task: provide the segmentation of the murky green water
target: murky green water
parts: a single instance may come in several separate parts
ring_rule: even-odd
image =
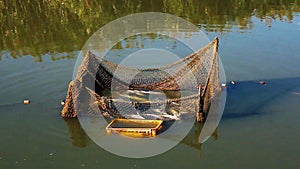
[[[248,1],[244,0],[236,1],[173,1],[169,0],[159,1],[88,1],[76,2],[71,0],[57,1],[0,1],[0,26],[2,34],[0,40],[0,169],[17,168],[104,168],[126,168],[130,169],[147,168],[244,168],[299,168],[300,116],[300,65],[299,48],[300,40],[300,2],[296,0],[274,1]],[[88,37],[100,27],[112,20],[133,13],[146,11],[167,12],[184,18],[199,26],[211,39],[216,36],[220,37],[220,56],[226,72],[227,80],[236,80],[238,84],[228,88],[226,108],[222,120],[214,137],[200,146],[194,138],[197,138],[197,129],[173,149],[161,155],[145,159],[131,159],[119,157],[102,150],[87,137],[76,120],[62,120],[59,115],[61,109],[60,100],[64,98],[67,91],[68,83],[71,79],[76,56]],[[22,104],[24,98],[30,99],[32,104],[26,105]],[[265,80],[268,84],[263,86],[257,83],[261,80]],[[122,50],[121,46],[115,48]]]

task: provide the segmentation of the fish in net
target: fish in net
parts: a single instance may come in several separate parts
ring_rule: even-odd
[[[216,93],[221,92],[219,73],[218,42],[218,37],[211,42],[199,50],[173,63],[157,68],[140,69],[132,68],[117,64],[98,57],[90,51],[87,51],[74,80],[70,82],[65,104],[61,114],[63,118],[72,118],[78,116],[78,103],[82,102],[84,97],[92,102],[87,105],[95,105],[103,117],[110,119],[119,118],[142,119],[164,119],[162,120],[196,117],[197,121],[204,121],[205,117],[209,110],[210,104]],[[81,115],[91,116],[94,112],[95,117],[100,115],[96,113],[95,108]]]

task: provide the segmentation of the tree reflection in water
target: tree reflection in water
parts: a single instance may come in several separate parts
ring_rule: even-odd
[[[0,36],[0,61],[3,56],[8,56],[16,59],[25,55],[31,55],[36,62],[42,62],[42,56],[46,54],[51,55],[53,60],[58,59],[72,59],[75,55],[74,51],[80,50],[91,34],[107,23],[122,16],[140,12],[150,12],[148,11],[170,13],[188,20],[208,32],[229,32],[235,29],[244,32],[252,29],[253,25],[252,21],[252,17],[257,17],[268,25],[270,25],[272,20],[277,20],[288,22],[293,21],[293,12],[300,12],[299,2],[295,0],[229,0],[225,1],[207,0],[198,1],[190,0],[185,1],[173,0],[126,1],[108,0],[99,1],[95,0],[85,0],[81,1],[69,0],[56,0],[52,1],[44,0],[31,0],[27,1],[11,0],[0,1],[0,8],[2,12],[0,14],[0,28],[3,36]],[[65,55],[60,56],[61,52]]]

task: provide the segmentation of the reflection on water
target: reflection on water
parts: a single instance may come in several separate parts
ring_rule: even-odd
[[[80,124],[78,119],[77,118],[75,119],[66,119],[64,120],[69,130],[69,134],[72,142],[72,145],[78,147],[86,147],[89,141],[88,137],[84,130],[82,128]],[[193,127],[187,135],[181,142],[181,143],[196,149],[200,151],[199,152],[201,151],[201,143],[199,143],[199,138],[201,131],[203,127],[203,125],[204,124],[195,122],[194,126]],[[217,140],[217,129],[212,135],[211,137],[215,140]]]
[[[0,8],[2,12],[0,14],[0,28],[3,36],[0,36],[0,61],[2,57],[11,57],[16,59],[25,55],[30,55],[36,58],[33,60],[41,63],[43,54],[51,54],[53,58],[68,59],[75,57],[74,51],[79,50],[91,34],[107,23],[122,16],[138,12],[145,12],[149,11],[170,13],[188,20],[208,32],[229,32],[235,30],[246,32],[253,28],[252,17],[257,17],[267,24],[267,26],[271,26],[273,20],[278,20],[288,22],[293,21],[293,12],[300,12],[300,2],[296,0],[267,0],[263,1],[259,0],[238,0],[229,0],[225,1],[209,0],[198,1],[190,0],[184,1],[174,0],[127,1],[109,1],[111,0],[99,1],[93,0],[76,1],[72,0],[54,1],[43,0],[39,1],[31,0],[27,1],[9,0],[0,1]],[[59,56],[62,52],[64,56]]]
[[[87,135],[82,128],[80,124],[78,119],[76,118],[72,119],[64,119],[65,122],[68,128],[70,137],[72,142],[72,145],[78,147],[86,147],[87,143],[88,140]]]

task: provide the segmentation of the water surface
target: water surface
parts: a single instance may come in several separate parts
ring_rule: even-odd
[[[250,168],[299,168],[299,135],[300,67],[299,47],[300,41],[300,14],[299,1],[294,0],[274,1],[268,0],[264,1],[230,0],[225,2],[215,1],[145,1],[84,1],[80,3],[70,0],[60,1],[0,1],[1,14],[0,65],[0,168],[126,168],[130,169],[147,168]],[[225,111],[221,122],[213,137],[200,146],[194,138],[198,138],[199,128],[195,128],[190,135],[173,149],[161,155],[145,159],[131,159],[119,157],[107,152],[100,148],[89,139],[81,128],[77,120],[62,120],[59,115],[61,109],[60,100],[64,98],[67,91],[68,83],[71,79],[76,56],[85,42],[92,33],[105,24],[119,17],[133,13],[147,11],[167,12],[184,18],[199,26],[199,30],[204,31],[211,40],[217,35],[220,39],[220,56],[226,72],[227,80],[235,80],[239,83],[234,86],[229,86]],[[24,98],[31,99],[31,104],[23,106],[22,102]],[[116,46],[115,50],[122,51],[125,45]],[[257,83],[261,80],[265,80],[267,84],[263,86]],[[159,37],[150,37],[156,44]],[[136,46],[126,45],[129,49]]]

